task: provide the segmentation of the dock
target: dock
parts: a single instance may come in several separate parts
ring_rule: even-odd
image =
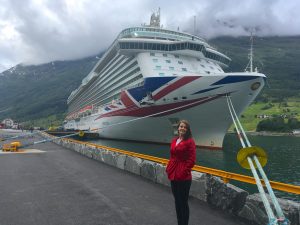
[[[58,225],[128,225],[172,225],[177,224],[173,197],[170,188],[150,181],[142,177],[91,159],[53,143],[49,142],[32,146],[20,153],[0,154],[0,224],[7,225],[17,224],[22,225],[41,225],[45,224]],[[212,208],[207,204],[194,198],[190,198],[190,225],[196,225],[200,224],[211,225],[246,225],[243,221],[220,210]],[[26,142],[42,140],[35,135],[26,138]]]

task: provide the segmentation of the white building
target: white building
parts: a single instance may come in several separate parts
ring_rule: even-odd
[[[0,123],[4,124],[5,128],[12,128],[14,124],[14,121],[12,119],[8,118],[6,119],[5,119]]]
[[[300,129],[296,129],[291,132],[295,135],[299,135],[300,133]]]

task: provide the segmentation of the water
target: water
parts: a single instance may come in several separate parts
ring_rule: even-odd
[[[300,185],[300,138],[291,136],[249,136],[249,140],[253,146],[260,146],[268,153],[268,162],[264,169],[266,174],[270,180],[295,185]],[[240,143],[235,134],[227,134],[225,137],[222,151],[216,151],[201,149],[198,148],[196,154],[197,160],[197,164],[202,166],[209,167],[231,172],[252,176],[251,171],[241,168],[236,160],[237,153],[241,147]],[[109,140],[97,140],[92,142],[103,145],[144,154],[165,158],[169,158],[169,146],[167,145],[150,144]],[[248,191],[251,193],[258,192],[255,185],[240,183],[242,182],[229,181],[231,183]],[[300,201],[300,196],[298,195],[275,191],[276,196],[289,199],[296,201]]]

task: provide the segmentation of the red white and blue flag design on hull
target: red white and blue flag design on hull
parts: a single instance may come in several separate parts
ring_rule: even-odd
[[[120,99],[123,107],[117,108],[119,107],[105,107],[109,109],[109,110],[98,117],[95,120],[102,118],[116,116],[144,117],[146,116],[153,115],[153,117],[159,116],[163,116],[171,114],[194,107],[201,104],[211,101],[225,95],[223,94],[216,95],[212,97],[204,97],[188,100],[177,102],[168,103],[166,104],[150,105],[143,107],[140,103],[143,98],[148,94],[146,93],[151,93],[151,97],[153,101],[158,101],[162,99],[169,94],[175,91],[192,82],[201,78],[201,76],[186,76],[184,77],[177,77],[155,78],[149,78],[145,79],[145,84],[144,86],[122,91]],[[215,87],[204,90],[201,92],[204,92],[215,89],[221,86]],[[189,94],[191,95],[196,94],[200,94],[201,91],[197,91],[199,92]]]

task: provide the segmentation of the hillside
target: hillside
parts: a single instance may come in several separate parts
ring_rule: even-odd
[[[292,37],[259,37],[254,39],[254,66],[258,68],[258,71],[267,75],[267,80],[268,84],[262,93],[270,97],[281,99],[294,96],[299,96],[300,82],[300,66],[299,62],[300,52],[300,36],[296,36]],[[227,71],[243,71],[248,63],[247,53],[249,52],[249,37],[241,37],[237,38],[227,37],[222,37],[210,41],[211,43],[231,58],[232,62]]]
[[[99,59],[95,56],[79,60],[71,61],[61,61],[53,62],[41,65],[29,66],[18,65],[0,74],[0,121],[5,118],[9,117],[20,122],[31,120],[44,119],[52,115],[59,115],[59,120],[61,121],[67,108],[66,101],[71,91],[78,87],[83,77],[85,77]],[[299,62],[300,54],[300,36],[295,37],[272,37],[256,38],[254,41],[254,64],[258,70],[268,76],[268,84],[258,99],[262,105],[269,101],[278,102],[287,101],[287,98],[292,98],[294,102],[298,102],[300,98],[299,90],[300,88],[300,66]],[[247,55],[249,51],[249,37],[219,37],[208,42],[214,46],[219,50],[231,57],[232,61],[227,71],[243,71],[248,63]],[[252,129],[256,122],[252,119],[254,114],[263,114],[262,107],[253,105],[245,112],[246,118],[249,123],[249,129]]]
[[[41,65],[33,66],[26,66],[18,65],[15,67],[0,74],[0,122],[3,118],[10,117],[18,121],[23,121],[46,117],[50,115],[64,113],[67,108],[66,101],[71,91],[75,89],[92,68],[98,60],[95,56],[79,60],[71,61],[63,61],[53,62]]]

